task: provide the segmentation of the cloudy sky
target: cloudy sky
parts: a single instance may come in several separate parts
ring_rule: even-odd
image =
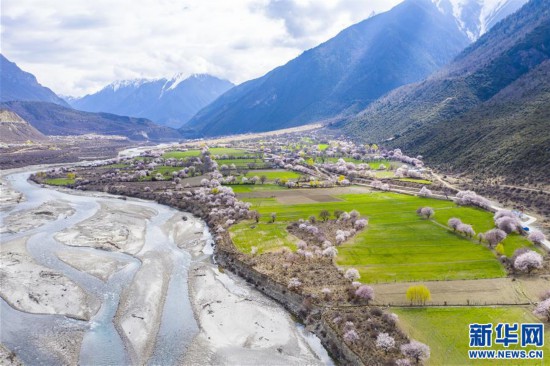
[[[1,0],[1,52],[9,59],[36,76],[40,82],[62,95],[78,96],[96,91],[114,80],[169,77],[176,73],[208,73],[238,83],[257,77],[297,56],[302,52],[336,35],[339,31],[376,13],[388,10],[402,0],[47,0]]]

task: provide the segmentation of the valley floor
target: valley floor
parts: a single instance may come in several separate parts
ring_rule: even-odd
[[[50,363],[70,364],[95,362],[144,364],[149,360],[164,363],[191,363],[240,364],[269,359],[275,364],[322,364],[327,355],[314,338],[303,333],[282,307],[250,287],[241,280],[220,272],[203,251],[207,240],[203,223],[189,215],[186,221],[181,220],[182,214],[168,209],[159,213],[156,205],[135,201],[122,201],[103,194],[70,191],[56,192],[35,186],[21,195],[3,178],[2,183],[3,200],[0,209],[4,224],[0,250],[2,285],[0,295],[4,301],[1,308],[0,356],[3,364],[33,363],[37,359]],[[180,326],[177,314],[183,312],[180,289],[173,293],[176,277],[188,275],[175,267],[174,256],[189,263],[189,280],[181,283],[182,289],[190,288],[189,307],[189,316]],[[169,236],[180,249],[151,241]],[[171,322],[178,327],[178,337],[164,338]],[[152,221],[155,226],[145,224]]]

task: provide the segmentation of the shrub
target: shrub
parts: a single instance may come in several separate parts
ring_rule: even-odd
[[[288,283],[288,288],[291,289],[297,289],[301,287],[302,285],[302,283],[298,278],[294,277],[295,278],[291,278]]]
[[[353,329],[351,329],[345,332],[343,337],[346,342],[350,343],[354,343],[359,340],[359,336],[357,332]]]
[[[528,237],[529,240],[534,243],[539,245],[543,243],[545,239],[545,235],[540,231],[538,230],[534,230],[532,231],[531,231]]]
[[[386,353],[390,350],[395,347],[395,339],[392,337],[387,333],[382,332],[378,334],[376,341],[376,346],[381,349]]]
[[[360,275],[357,269],[353,268],[347,269],[344,275],[345,278],[351,281],[354,281],[360,278]]]
[[[365,299],[368,305],[368,302],[374,299],[374,289],[371,287],[367,285],[362,285],[355,291],[355,295],[359,297],[360,298]]]
[[[546,300],[540,302],[536,307],[533,312],[535,315],[546,318],[547,321],[550,322],[550,299],[546,299]]]

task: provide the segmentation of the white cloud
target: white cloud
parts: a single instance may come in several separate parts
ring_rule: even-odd
[[[299,55],[303,50],[313,47],[337,34],[340,30],[369,16],[373,11],[379,12],[387,10],[402,0],[176,0],[70,0],[2,0],[1,32],[2,36],[1,52],[25,70],[35,74],[41,83],[61,94],[78,95],[93,92],[115,80],[141,77],[148,78],[166,77],[176,73],[209,73],[239,83],[259,76]]]

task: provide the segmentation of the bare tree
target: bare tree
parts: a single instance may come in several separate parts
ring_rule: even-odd
[[[254,211],[250,211],[250,214],[249,212],[251,218],[255,220],[256,223],[260,223],[259,222],[261,216],[260,213],[256,210],[252,210]]]
[[[319,218],[323,221],[327,221],[330,217],[330,212],[327,210],[322,210],[319,214]]]

